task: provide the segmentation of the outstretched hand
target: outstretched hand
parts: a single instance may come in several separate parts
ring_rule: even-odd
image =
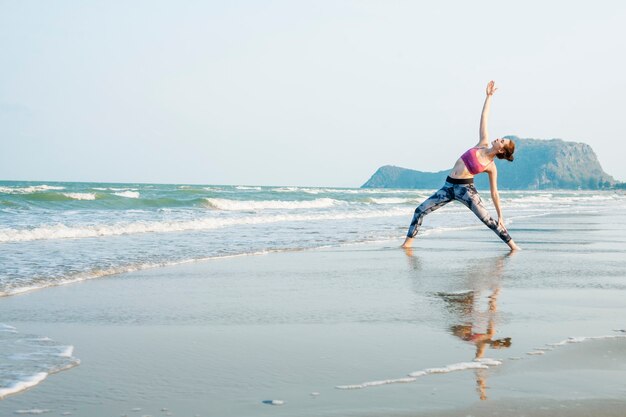
[[[486,92],[487,96],[489,96],[493,95],[498,88],[496,86],[495,88],[495,83],[493,80],[489,82],[486,88]]]

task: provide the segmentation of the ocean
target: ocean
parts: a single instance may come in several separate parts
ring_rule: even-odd
[[[221,257],[306,249],[403,238],[415,207],[435,190],[371,189],[309,187],[83,183],[69,182],[0,182],[0,296],[7,296],[31,290],[136,270]],[[557,212],[591,212],[623,206],[626,202],[626,193],[611,191],[501,191],[501,199],[506,223],[512,228],[517,219]],[[484,226],[463,205],[452,203],[427,217],[420,235]],[[487,190],[481,196],[495,215]]]

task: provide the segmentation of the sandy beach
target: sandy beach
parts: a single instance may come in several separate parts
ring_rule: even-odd
[[[253,256],[240,256],[122,274],[0,299],[0,318],[21,334],[47,338],[73,346],[81,365],[50,376],[39,385],[0,401],[0,415],[24,412],[82,416],[139,415],[207,416],[472,415],[588,415],[613,416],[626,407],[625,269],[624,212],[594,217],[588,214],[543,216],[517,222],[512,230],[526,250],[511,254],[483,228],[437,233],[417,240],[413,252],[403,252],[395,241]]]

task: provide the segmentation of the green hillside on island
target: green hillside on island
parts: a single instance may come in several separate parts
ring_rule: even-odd
[[[511,163],[504,160],[495,160],[498,170],[498,188],[503,189],[597,189],[612,188],[621,185],[611,176],[604,172],[592,148],[584,143],[570,142],[559,139],[541,140],[506,136],[505,138],[512,139],[516,142],[515,161]],[[426,189],[439,188],[452,168],[436,172],[425,172],[388,165],[378,169],[361,188],[397,188]],[[477,188],[489,188],[488,175],[478,175],[475,180]]]

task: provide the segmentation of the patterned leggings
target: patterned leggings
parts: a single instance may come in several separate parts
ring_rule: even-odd
[[[476,216],[488,227],[492,230],[507,244],[511,239],[507,231],[504,227],[498,226],[498,222],[492,218],[483,204],[481,199],[476,189],[473,184],[453,184],[447,181],[443,187],[436,192],[416,208],[414,215],[406,237],[414,238],[417,234],[423,220],[424,216],[442,207],[453,200],[457,200],[473,211]]]

